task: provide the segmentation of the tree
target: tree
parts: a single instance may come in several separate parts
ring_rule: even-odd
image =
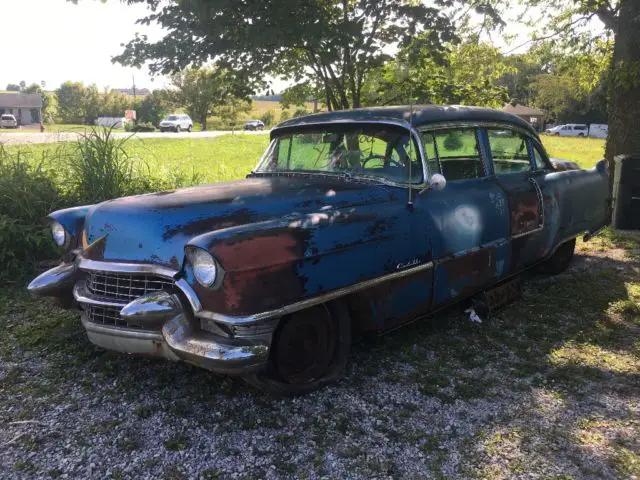
[[[110,89],[105,89],[99,101],[99,116],[114,117],[120,117],[124,116],[125,111],[133,107],[133,99],[130,97],[116,90]]]
[[[404,46],[417,37],[421,38],[421,47],[433,51],[441,50],[443,43],[452,40],[453,34],[450,23],[437,6],[428,7],[420,2],[396,0],[327,0],[310,2],[306,0],[251,0],[243,2],[230,2],[226,0],[168,0],[164,2],[141,0],[129,0],[129,3],[145,3],[152,12],[141,23],[157,23],[169,32],[160,41],[152,42],[145,36],[136,36],[114,60],[125,65],[141,66],[147,62],[152,72],[171,73],[215,59],[218,65],[241,72],[248,78],[259,82],[268,74],[285,75],[298,80],[312,79],[322,84],[326,104],[330,110],[360,107],[362,86],[368,73],[381,66],[391,58],[385,47],[392,45]],[[185,44],[195,48],[184,49]]]
[[[167,90],[154,90],[151,94],[145,97],[137,103],[136,107],[137,121],[142,122],[148,122],[154,125],[158,126],[161,120],[173,109],[175,104],[174,97],[174,93]]]
[[[21,91],[23,91],[24,90],[26,86],[26,82],[23,80],[21,80],[19,84],[20,90]]]
[[[238,123],[239,118],[241,114],[245,114],[251,111],[251,101],[247,99],[242,99],[230,96],[226,100],[223,104],[219,105],[214,108],[212,113],[220,118],[234,131]]]
[[[100,95],[96,86],[92,85],[85,87],[82,82],[76,82],[66,81],[56,91],[58,102],[58,111],[60,118],[63,123],[80,123],[91,124],[100,114],[101,103]]]
[[[9,91],[14,91],[19,92],[21,88],[20,85],[11,83],[7,85],[6,90]]]
[[[207,119],[213,108],[227,105],[232,98],[247,98],[250,91],[243,81],[228,69],[214,67],[205,69],[189,68],[172,75],[172,83],[177,89],[175,94],[177,102],[185,107],[190,116],[198,121],[201,125],[202,130],[207,130]]]
[[[322,95],[322,93],[319,88],[315,87],[309,80],[305,82],[299,83],[287,88],[281,93],[280,102],[283,109],[288,109],[292,106],[305,106],[307,102],[312,102]]]
[[[398,58],[370,75],[366,82],[363,99],[364,103],[372,105],[406,103],[435,103],[476,105],[492,107],[501,107],[508,100],[507,89],[497,83],[506,72],[514,71],[496,48],[473,39],[453,47],[444,55],[434,55],[429,51],[411,46],[398,54]]]

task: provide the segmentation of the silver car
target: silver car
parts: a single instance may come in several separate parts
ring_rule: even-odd
[[[10,114],[2,114],[0,117],[0,128],[18,128],[18,123],[14,115]]]
[[[165,119],[160,122],[159,127],[161,132],[171,131],[178,132],[186,130],[186,131],[191,132],[193,127],[193,123],[191,119],[188,115],[180,114],[173,114],[175,115],[170,115]]]

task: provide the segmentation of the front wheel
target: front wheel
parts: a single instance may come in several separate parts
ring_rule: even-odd
[[[544,273],[555,275],[563,272],[568,268],[572,261],[575,250],[576,240],[572,239],[558,247],[551,257],[548,258],[545,262],[540,265],[540,270]]]
[[[181,131],[181,127],[180,126],[176,126],[175,128],[175,132],[178,133],[182,132]]]
[[[342,304],[334,302],[313,307],[284,317],[274,333],[268,365],[266,371],[243,378],[249,383],[276,395],[293,396],[311,392],[339,379],[344,372],[351,344],[351,323],[347,310]]]

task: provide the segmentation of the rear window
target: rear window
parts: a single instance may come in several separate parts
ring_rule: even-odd
[[[574,128],[574,130],[586,130],[586,126],[584,125],[575,125]]]

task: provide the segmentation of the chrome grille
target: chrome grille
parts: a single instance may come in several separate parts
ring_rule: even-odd
[[[120,313],[120,309],[115,307],[106,307],[90,305],[87,305],[85,309],[86,314],[90,322],[102,325],[132,328],[140,328],[135,325],[128,325],[126,321],[121,318]]]
[[[174,285],[173,281],[156,275],[142,274],[133,274],[116,272],[96,271],[90,271],[87,276],[86,285],[87,290],[96,296],[107,299],[125,302],[131,301],[147,293],[160,290],[170,290]]]

